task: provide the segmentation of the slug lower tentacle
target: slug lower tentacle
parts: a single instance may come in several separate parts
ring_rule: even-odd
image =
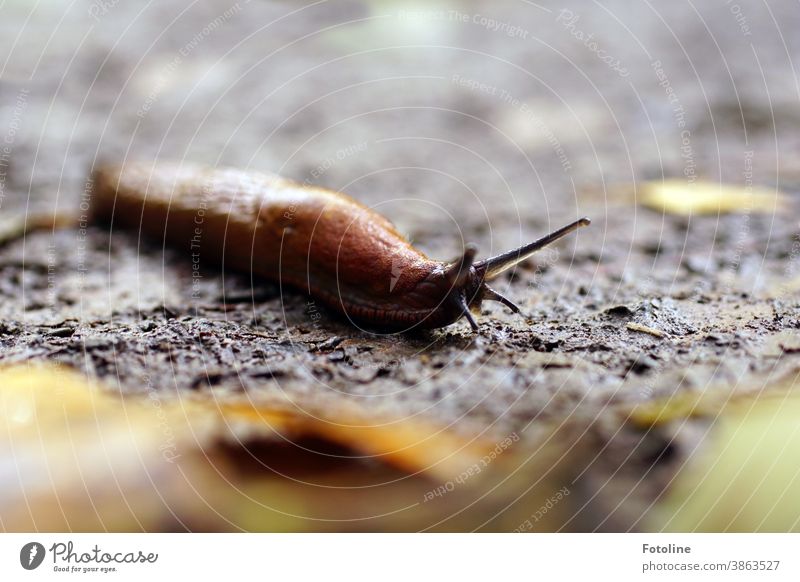
[[[475,262],[477,248],[468,244],[462,257],[450,264],[432,260],[410,245],[387,219],[345,195],[320,188],[306,186],[269,174],[225,168],[211,168],[187,164],[130,164],[102,167],[93,172],[93,218],[116,227],[137,230],[150,237],[189,250],[194,257],[223,264],[224,268],[251,273],[285,283],[317,297],[330,308],[363,325],[396,330],[441,328],[465,317],[475,331],[478,327],[469,310],[478,308],[483,300],[499,301],[517,313],[520,308],[485,284],[503,271],[527,259],[533,252],[590,222],[585,217],[533,243],[492,258]]]

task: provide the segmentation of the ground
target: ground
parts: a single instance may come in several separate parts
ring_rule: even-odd
[[[523,317],[494,304],[484,306],[477,335],[463,321],[445,329],[408,336],[359,331],[298,291],[205,267],[197,280],[185,253],[99,226],[30,233],[0,249],[0,362],[46,361],[63,363],[126,393],[190,391],[218,398],[243,393],[260,402],[291,403],[308,412],[352,404],[378,418],[413,419],[496,443],[513,435],[534,448],[551,429],[591,418],[590,473],[580,475],[587,508],[568,529],[642,529],[640,518],[706,434],[700,420],[647,434],[619,420],[635,404],[713,389],[732,394],[754,392],[797,373],[800,366],[797,193],[800,188],[799,86],[793,62],[798,59],[800,12],[791,1],[756,6],[720,1],[692,4],[469,2],[442,4],[398,2],[222,2],[52,3],[5,2],[0,41],[1,219],[9,223],[26,214],[78,211],[91,165],[124,159],[178,159],[272,171],[303,182],[346,192],[388,217],[427,255],[444,260],[454,259],[471,240],[485,257],[519,245],[582,215],[594,223],[501,279],[497,288],[523,308]],[[783,212],[744,207],[733,213],[679,216],[641,206],[640,184],[664,178],[780,188],[788,198]],[[431,526],[433,518],[411,518],[406,522],[361,521],[357,527],[413,529]],[[478,516],[450,527],[474,529],[483,525]],[[631,322],[662,331],[661,337],[630,328]],[[311,507],[309,520],[330,511]],[[510,517],[496,529],[515,529]]]

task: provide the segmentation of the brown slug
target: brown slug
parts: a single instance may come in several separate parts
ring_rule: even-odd
[[[309,293],[354,322],[377,328],[400,330],[440,328],[465,317],[475,332],[478,327],[470,311],[478,309],[483,300],[499,301],[517,313],[520,308],[487,285],[490,280],[552,242],[591,222],[584,217],[534,242],[492,258],[475,261],[476,247],[468,244],[462,257],[450,264],[431,260],[411,245],[387,219],[344,194],[299,184],[273,175],[227,168],[214,168],[180,163],[168,164],[127,163],[123,166],[103,166],[93,173],[92,213],[95,219],[116,226],[138,230],[148,236],[191,251],[193,259],[212,260],[226,268],[276,280]]]

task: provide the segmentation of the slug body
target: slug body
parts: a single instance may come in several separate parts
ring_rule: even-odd
[[[387,219],[343,194],[303,185],[269,174],[225,168],[210,168],[186,164],[135,164],[101,167],[93,173],[93,219],[117,227],[136,230],[149,237],[190,251],[194,261],[222,263],[223,268],[256,274],[305,291],[354,322],[380,328],[406,330],[444,327],[464,317],[477,329],[469,309],[477,309],[483,299],[500,301],[516,311],[518,307],[488,287],[486,282],[548,243],[589,222],[584,218],[534,243],[494,258],[474,263],[475,247],[468,246],[463,256],[453,263],[434,262],[412,246]]]

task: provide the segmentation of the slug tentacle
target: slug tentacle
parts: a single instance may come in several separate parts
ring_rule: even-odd
[[[445,276],[448,282],[456,289],[460,289],[465,286],[470,276],[470,271],[473,265],[475,257],[477,253],[477,248],[473,243],[468,243],[465,247],[464,254],[445,269]]]
[[[470,311],[469,306],[467,302],[465,293],[461,290],[456,296],[457,303],[461,310],[461,314],[466,318],[474,332],[477,332],[479,328],[475,320]]]
[[[496,301],[501,303],[511,309],[515,313],[520,313],[521,309],[516,304],[487,285],[485,283],[482,288],[482,299],[487,300]]]
[[[577,220],[533,242],[516,249],[507,252],[478,262],[474,265],[479,274],[487,281],[493,279],[506,270],[524,261],[537,251],[580,228],[590,225],[591,221],[585,217]]]

